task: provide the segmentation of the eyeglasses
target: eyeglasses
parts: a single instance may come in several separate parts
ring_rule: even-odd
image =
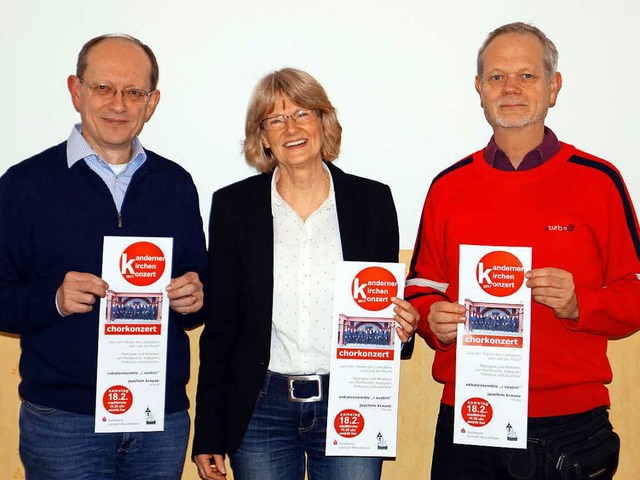
[[[107,84],[90,84],[80,77],[77,77],[81,83],[89,89],[92,95],[103,98],[110,98],[116,95],[117,91],[122,93],[123,100],[133,103],[143,103],[147,101],[152,92],[136,88],[117,89]]]
[[[298,125],[306,125],[312,122],[313,119],[321,115],[320,111],[316,109],[303,109],[289,115],[281,115],[265,118],[260,123],[260,128],[267,131],[282,131],[286,126],[286,120],[291,119]]]

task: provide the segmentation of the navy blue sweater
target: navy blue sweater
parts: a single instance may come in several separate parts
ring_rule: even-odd
[[[61,317],[55,308],[55,294],[67,271],[85,272],[101,276],[103,236],[153,236],[174,238],[172,273],[173,279],[189,271],[196,271],[204,281],[207,259],[197,193],[191,177],[182,167],[150,151],[146,161],[135,173],[124,198],[119,226],[117,210],[110,192],[100,177],[81,160],[68,169],[64,142],[10,168],[0,179],[0,331],[20,334],[22,351],[20,362],[21,383],[18,391],[23,399],[45,406],[85,414],[94,414],[98,328],[98,307],[89,313]],[[170,310],[167,359],[166,412],[172,413],[189,407],[185,389],[189,374],[189,341],[184,329],[201,323],[202,314],[181,315]]]

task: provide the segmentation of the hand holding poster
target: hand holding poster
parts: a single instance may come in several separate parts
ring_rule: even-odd
[[[526,448],[527,424],[531,291],[526,287],[524,273],[531,269],[531,248],[460,245],[459,300],[466,307],[466,322],[458,325],[456,361],[456,382],[454,428],[454,443],[501,447]]]
[[[104,237],[102,278],[110,285],[106,297],[100,301],[95,423],[95,433],[146,431],[162,431],[164,427],[164,414],[167,336],[169,304],[165,290],[171,278],[172,249],[173,239],[165,238]]]
[[[405,265],[388,263],[340,262],[337,267],[334,301],[331,371],[327,420],[326,455],[392,457],[396,455],[397,411],[401,343],[396,332],[396,324],[391,297],[403,297]]]

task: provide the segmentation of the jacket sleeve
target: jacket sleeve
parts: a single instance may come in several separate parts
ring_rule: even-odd
[[[26,333],[44,328],[52,322],[62,319],[55,307],[55,294],[63,279],[55,276],[44,278],[36,278],[31,268],[34,251],[31,235],[33,214],[30,209],[37,203],[31,196],[28,180],[11,169],[0,178],[0,313],[0,331],[18,334]]]
[[[230,205],[217,192],[213,195],[209,227],[209,260],[208,309],[204,328],[200,338],[200,364],[196,397],[195,431],[192,454],[226,454],[226,440],[225,421],[227,409],[227,396],[229,381],[230,361],[240,319],[240,296],[243,274],[238,242],[236,236],[239,230]]]
[[[184,315],[171,311],[172,320],[183,328],[192,328],[203,323],[206,313],[208,275],[206,245],[203,230],[203,225],[199,207],[199,199],[197,191],[190,174],[187,181],[182,184],[177,196],[182,203],[182,213],[185,224],[185,245],[181,257],[174,260],[173,277],[176,278],[188,272],[196,272],[203,285],[203,291],[205,292],[204,305],[198,312]]]
[[[563,320],[563,324],[571,330],[580,331],[616,338],[627,336],[640,329],[640,242],[637,218],[625,185],[616,169],[611,175],[614,180],[608,193],[609,214],[601,234],[593,236],[600,239],[599,249],[601,258],[602,284],[595,288],[576,285],[579,313],[578,321],[570,320]]]
[[[399,247],[399,234],[397,213],[390,188],[384,184],[383,189],[382,202],[383,208],[380,217],[372,219],[380,225],[379,234],[377,245],[379,249],[378,254],[382,261],[394,263],[398,261]]]

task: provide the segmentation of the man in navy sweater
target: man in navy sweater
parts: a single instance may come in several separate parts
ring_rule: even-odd
[[[137,137],[159,103],[157,60],[149,47],[128,35],[106,35],[89,40],[79,53],[76,74],[67,79],[74,108],[80,113],[81,122],[73,127],[68,140],[10,168],[0,179],[0,331],[20,334],[22,352],[20,363],[22,407],[20,417],[20,453],[29,479],[105,479],[180,479],[189,431],[188,400],[184,389],[189,377],[189,341],[184,329],[199,324],[203,299],[202,277],[206,269],[206,252],[197,194],[192,178],[182,167],[142,147]],[[168,335],[164,432],[94,434],[99,299],[104,297],[109,286],[101,277],[103,238],[107,236],[173,237],[172,279],[167,288],[170,309]]]

